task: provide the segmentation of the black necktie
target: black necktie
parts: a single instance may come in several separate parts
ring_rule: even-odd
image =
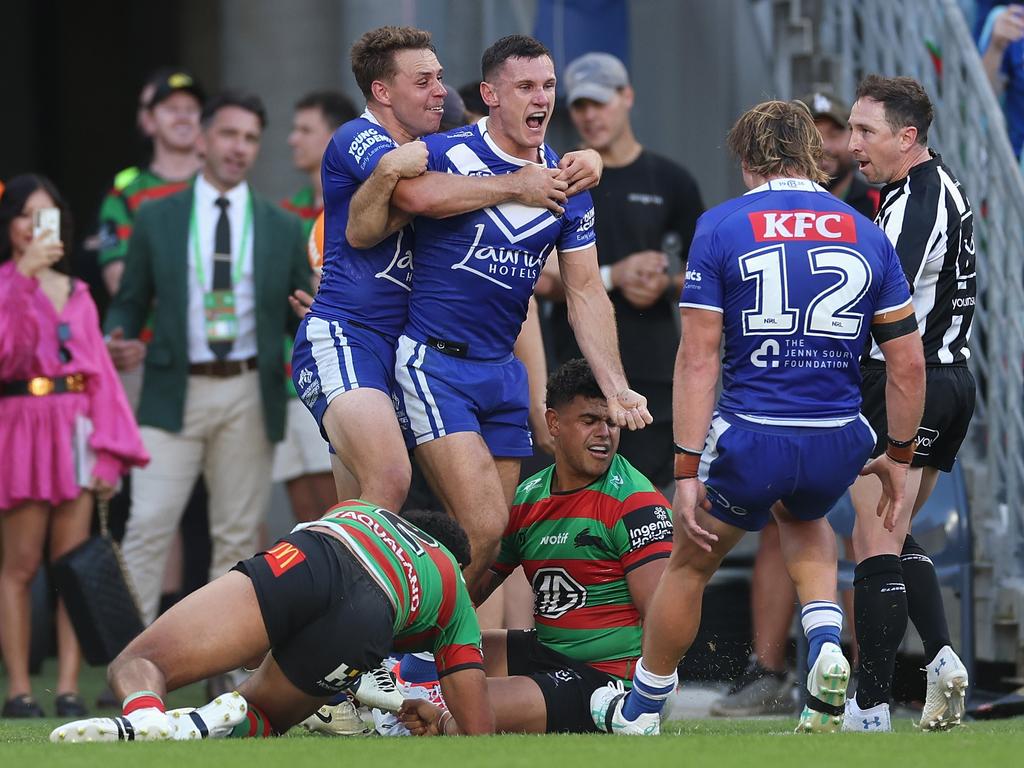
[[[226,197],[218,197],[215,202],[220,211],[215,231],[213,275],[212,290],[217,291],[230,291],[232,287],[231,264],[231,229],[227,210],[231,202]],[[233,345],[233,341],[210,341],[209,345],[211,350],[218,360],[224,359],[229,353]]]

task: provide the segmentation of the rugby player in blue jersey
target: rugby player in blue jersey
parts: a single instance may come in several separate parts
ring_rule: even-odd
[[[368,103],[362,116],[339,127],[325,152],[322,169],[325,209],[323,272],[317,297],[299,329],[293,355],[293,378],[298,392],[339,457],[333,464],[340,499],[360,497],[388,508],[400,509],[408,489],[411,468],[396,415],[397,400],[393,394],[394,354],[397,339],[405,325],[412,267],[413,233],[406,215],[390,222],[389,235],[367,249],[346,232],[353,195],[362,187],[371,200],[383,191],[386,200],[398,179],[418,176],[426,169],[427,147],[414,139],[438,130],[446,90],[441,81],[443,74],[428,32],[408,27],[383,27],[364,34],[351,49],[352,71]],[[600,164],[583,153],[572,169],[549,174],[533,168],[505,178],[454,179],[431,213],[446,216],[507,200],[560,211],[570,184],[593,185]]]
[[[895,251],[881,229],[820,187],[821,138],[806,107],[798,102],[767,101],[740,117],[727,141],[740,160],[748,194],[711,209],[700,218],[689,256],[681,300],[682,332],[674,378],[674,430],[676,446],[673,553],[649,607],[644,628],[643,653],[629,694],[606,687],[595,692],[590,703],[596,725],[620,734],[657,734],[660,710],[677,685],[676,667],[698,632],[703,589],[725,555],[747,531],[761,530],[771,513],[778,520],[783,553],[802,606],[802,623],[809,644],[806,704],[797,730],[834,732],[842,725],[849,666],[839,647],[842,613],[836,601],[837,556],[835,538],[824,516],[860,473],[878,475],[884,490],[877,512],[890,531],[898,520],[924,399],[924,358],[907,282]],[[859,358],[870,332],[883,351],[887,373],[888,450],[867,465],[876,435],[861,414]],[[725,341],[722,395],[715,405],[722,337]]]
[[[565,163],[543,142],[556,100],[553,57],[541,43],[527,36],[512,35],[499,40],[483,54],[481,93],[491,112],[477,124],[425,138],[428,170],[442,173],[402,179],[395,184],[390,206],[416,215],[415,269],[409,301],[409,318],[398,344],[396,372],[415,455],[447,510],[454,514],[469,534],[474,556],[464,576],[472,587],[494,561],[518,479],[521,457],[532,455],[525,370],[511,353],[544,261],[556,253],[566,290],[570,318],[579,344],[609,402],[610,418],[634,430],[651,422],[645,398],[630,389],[621,365],[612,307],[600,279],[594,238],[592,201],[586,192],[569,197],[562,210],[502,201],[469,213],[446,217],[438,214],[437,203],[448,183],[461,177],[505,178],[525,172],[567,178],[570,194],[576,190],[571,163]],[[388,198],[377,204],[378,217],[388,208]]]

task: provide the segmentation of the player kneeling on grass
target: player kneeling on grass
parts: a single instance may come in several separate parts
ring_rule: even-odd
[[[122,717],[85,719],[60,726],[50,734],[53,742],[161,740],[273,735],[285,732],[357,682],[362,672],[378,667],[391,650],[434,652],[442,689],[449,707],[452,733],[478,734],[494,732],[493,715],[487,696],[480,646],[480,629],[460,570],[469,560],[469,541],[456,522],[442,513],[417,513],[406,519],[357,499],[335,506],[321,520],[301,524],[272,548],[236,565],[232,571],[182,600],[138,636],[110,665],[107,678],[114,692],[125,700]],[[163,695],[169,691],[261,658],[257,671],[235,691],[193,711],[164,712]]]
[[[494,630],[484,632],[484,655],[488,692],[498,732],[598,732],[590,713],[590,699],[594,688],[628,683],[640,653],[641,624],[672,547],[671,505],[649,481],[618,454],[619,428],[610,418],[605,397],[585,360],[571,360],[554,372],[548,380],[546,421],[554,443],[555,463],[519,485],[497,560],[474,597],[478,605],[521,563],[533,588],[536,631]],[[407,699],[399,716],[413,734],[437,734],[444,728],[454,729],[440,708],[421,699]]]

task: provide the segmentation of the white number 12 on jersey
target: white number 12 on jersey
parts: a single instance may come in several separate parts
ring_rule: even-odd
[[[849,311],[863,297],[871,283],[872,274],[867,261],[856,250],[835,246],[827,246],[807,251],[811,275],[835,275],[839,280],[824,289],[809,303],[804,321],[803,334],[839,338],[856,338],[861,332],[864,313]],[[743,280],[756,280],[756,300],[754,309],[743,310],[744,335],[788,335],[794,333],[800,324],[800,310],[789,305],[789,282],[786,263],[785,245],[774,245],[739,256],[740,273]]]

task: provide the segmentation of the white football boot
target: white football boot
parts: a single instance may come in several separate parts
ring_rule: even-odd
[[[796,732],[838,732],[843,724],[847,685],[850,675],[850,665],[837,644],[825,642],[822,646],[820,653],[807,677],[807,691],[809,696],[831,707],[836,707],[840,713],[824,712],[814,708],[814,701],[810,699],[802,711]]]
[[[128,715],[113,717],[100,717],[78,720],[57,727],[50,734],[50,741],[56,743],[112,742],[123,741],[164,741],[173,739],[174,726],[167,714],[154,707],[137,710]]]
[[[312,733],[318,733],[328,736],[365,736],[373,733],[373,727],[362,719],[355,705],[351,700],[346,699],[334,705],[325,705],[321,707],[309,717],[301,722],[300,726]]]
[[[927,684],[926,700],[919,725],[922,730],[946,730],[960,725],[965,709],[966,694],[969,684],[967,669],[949,645],[943,647],[926,668]]]
[[[660,731],[660,713],[642,713],[634,720],[627,720],[621,712],[627,693],[621,681],[616,681],[594,691],[590,699],[591,715],[596,726],[600,731],[622,735],[658,735]]]
[[[351,691],[360,704],[370,708],[375,708],[394,713],[399,710],[404,700],[401,692],[396,688],[394,675],[383,665],[361,675],[356,685]]]
[[[888,703],[882,703],[864,710],[860,709],[855,698],[847,699],[842,726],[842,732],[892,732],[890,709]]]
[[[172,740],[221,739],[230,736],[235,727],[246,719],[248,708],[246,700],[236,690],[217,697],[208,703],[196,709],[175,709],[167,713],[173,725]]]

